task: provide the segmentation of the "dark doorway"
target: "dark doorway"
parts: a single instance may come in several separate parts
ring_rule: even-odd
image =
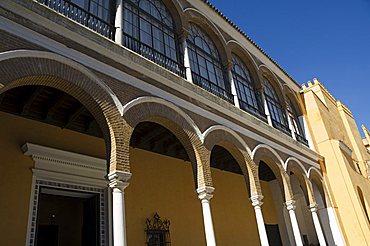
[[[282,246],[282,242],[281,241],[279,229],[277,224],[265,224],[266,232],[268,237],[269,245],[272,246]]]
[[[38,205],[36,237],[36,246],[95,246],[99,245],[99,224],[99,194],[51,188],[47,187],[41,187],[38,201]]]

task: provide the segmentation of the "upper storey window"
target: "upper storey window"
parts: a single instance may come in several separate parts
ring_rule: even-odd
[[[263,120],[266,120],[266,116],[264,113],[260,96],[255,89],[255,85],[253,81],[249,71],[239,57],[233,54],[232,59],[233,64],[232,71],[232,75],[236,88],[239,101],[240,108],[247,111],[260,118],[262,117]]]
[[[187,40],[189,51],[190,66],[192,71],[192,76],[193,82],[199,86],[220,97],[229,102],[233,103],[233,96],[231,92],[230,84],[228,82],[225,78],[224,72],[222,68],[220,56],[213,42],[208,35],[203,32],[198,26],[194,24],[190,24],[189,30],[189,34]]]
[[[113,9],[113,0],[36,0],[41,4],[45,5],[68,18],[110,39],[114,39],[115,29],[113,23],[114,12]]]
[[[183,77],[185,76],[185,72],[180,55],[180,51],[176,35],[174,21],[171,15],[161,0],[124,0],[123,34],[124,38],[123,45],[141,55],[163,67]]]
[[[287,102],[287,106],[289,117],[291,121],[292,127],[292,131],[293,131],[295,135],[297,140],[304,144],[308,145],[308,143],[305,137],[301,122],[300,121],[297,113],[293,106],[293,105],[290,99],[288,97]]]
[[[112,19],[111,18],[111,1],[101,0],[70,0],[70,2],[71,2],[82,8],[88,12],[96,16],[109,23],[111,23]]]
[[[284,108],[281,105],[278,98],[277,94],[275,90],[269,81],[266,78],[264,86],[264,93],[270,114],[273,126],[277,128],[290,135],[291,133],[290,129],[289,129],[287,120]]]

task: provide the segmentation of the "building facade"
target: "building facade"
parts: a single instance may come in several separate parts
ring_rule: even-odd
[[[370,155],[368,150],[364,144],[351,111],[342,103],[334,98],[318,80],[314,78],[313,83],[308,81],[308,85],[303,85],[302,93],[306,106],[308,123],[311,128],[314,145],[319,154],[325,157],[325,166],[322,170],[326,184],[333,196],[333,206],[339,219],[343,233],[349,245],[370,245],[370,239],[369,208],[368,201],[370,197],[369,166]],[[366,140],[369,136],[366,127],[362,126]]]
[[[244,33],[207,1],[191,0],[122,0],[113,1],[80,0],[4,0],[0,2],[0,193],[3,201],[0,205],[0,231],[1,245],[257,245],[345,245],[351,239],[342,236],[344,230],[330,189],[324,185],[327,164],[315,138],[311,138],[312,123],[307,121],[307,98],[300,96],[301,88],[290,76]]]

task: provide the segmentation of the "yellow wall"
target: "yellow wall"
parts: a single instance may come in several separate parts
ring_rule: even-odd
[[[192,168],[189,162],[184,161],[137,149],[130,149],[130,156],[133,176],[125,193],[128,241],[129,245],[145,245],[145,219],[152,216],[157,211],[161,217],[171,220],[171,241],[173,245],[205,245],[205,239],[201,206],[195,190]],[[33,162],[31,158],[22,154],[21,147],[24,143],[28,142],[102,158],[105,158],[105,149],[103,140],[45,124],[0,112],[0,151],[0,195],[2,199],[0,206],[0,231],[1,245],[24,245],[26,234],[27,225]],[[216,237],[219,245],[240,245],[241,241],[244,245],[259,245],[259,241],[255,217],[243,177],[238,175],[212,168],[215,190],[211,205]],[[266,224],[278,224],[268,183],[262,182],[262,186],[265,191],[263,209],[264,217]]]
[[[105,147],[103,140],[56,127],[23,118],[0,112],[0,195],[1,199],[0,206],[0,245],[5,246],[12,246],[25,245],[30,195],[32,176],[33,161],[30,157],[24,156],[21,150],[21,146],[27,142],[48,146],[102,158],[105,158]]]
[[[370,245],[370,226],[362,207],[357,191],[357,187],[360,187],[364,194],[364,198],[368,203],[370,200],[370,180],[367,178],[364,161],[369,160],[370,156],[367,152],[361,141],[361,137],[351,112],[341,103],[336,101],[324,87],[317,80],[314,84],[303,88],[303,95],[307,111],[307,118],[312,130],[311,134],[317,149],[320,154],[325,157],[325,174],[326,178],[333,202],[335,210],[339,219],[344,236],[349,245]],[[341,142],[354,152],[349,156],[344,149],[347,149]],[[351,160],[358,161],[362,174],[360,174],[357,167]]]

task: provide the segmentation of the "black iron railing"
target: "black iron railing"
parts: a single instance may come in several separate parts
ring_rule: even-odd
[[[137,53],[159,65],[176,74],[184,78],[186,77],[185,67],[179,63],[177,61],[173,60],[160,52],[154,49],[150,46],[143,43],[139,40],[132,37],[124,33],[123,40],[123,45],[129,49]]]
[[[290,136],[292,136],[291,133],[292,135],[291,131],[287,125],[287,124],[280,123],[280,122],[275,120],[271,118],[273,126],[286,134]]]
[[[296,139],[298,141],[307,146],[308,146],[308,142],[305,138],[305,137],[302,136],[297,133],[295,133]]]
[[[49,7],[50,8],[72,20],[77,22],[98,33],[112,40],[114,39],[115,31],[114,26],[110,23],[91,13],[77,5],[69,1],[65,0],[35,0],[38,2]]]
[[[267,117],[265,113],[260,109],[255,107],[248,103],[242,100],[239,100],[239,105],[241,109],[247,112],[264,121],[267,122]]]
[[[194,72],[192,72],[192,77],[194,84],[195,84],[199,86],[217,96],[233,104],[234,104],[234,97],[232,94],[232,93],[221,87],[209,80]]]

